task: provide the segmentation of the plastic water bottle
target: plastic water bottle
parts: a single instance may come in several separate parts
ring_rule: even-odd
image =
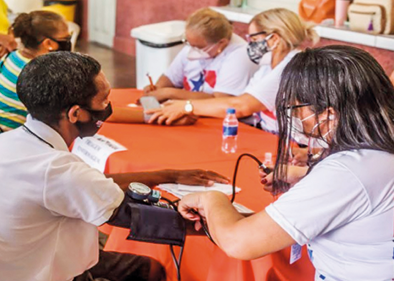
[[[265,154],[265,158],[263,163],[267,166],[272,167],[274,163],[273,162],[272,156],[273,157],[271,152],[266,152]]]
[[[233,108],[229,108],[228,107],[226,116],[223,121],[222,145],[222,151],[226,153],[235,153],[237,149],[237,142],[238,124],[238,120],[235,114],[235,109]]]

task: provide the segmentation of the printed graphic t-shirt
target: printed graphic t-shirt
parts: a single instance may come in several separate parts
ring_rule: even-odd
[[[198,91],[211,94],[215,92],[223,93],[237,96],[243,93],[250,79],[259,66],[250,61],[247,54],[246,45],[246,41],[237,35],[233,34],[229,44],[221,53],[214,58],[197,60],[190,60],[186,57],[191,47],[186,45],[176,57],[165,74],[171,81],[175,87],[184,89],[190,91]]]

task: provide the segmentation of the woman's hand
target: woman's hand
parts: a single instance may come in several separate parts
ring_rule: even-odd
[[[291,148],[292,154],[289,160],[290,163],[295,166],[306,166],[308,161],[308,148]]]
[[[170,92],[168,92],[172,90],[172,88],[158,88],[155,86],[154,90],[152,90],[150,89],[150,85],[149,85],[144,88],[144,92],[143,95],[146,96],[154,96],[160,103],[169,99],[170,97]]]
[[[173,126],[182,126],[193,125],[198,120],[198,116],[191,114],[190,115],[186,115],[178,119],[171,124]]]
[[[153,91],[157,90],[157,87],[153,85],[154,86],[150,85],[148,85],[144,87],[143,90],[144,96],[149,96],[149,93]]]
[[[191,170],[177,170],[173,171],[174,173],[174,182],[176,183],[190,185],[197,185],[212,186],[215,182],[220,183],[227,184],[231,181],[228,178],[213,171],[197,169]]]
[[[178,204],[178,212],[186,219],[191,221],[195,221],[195,228],[198,232],[202,227],[200,219],[206,220],[206,214],[204,208],[204,203],[209,196],[213,200],[217,197],[221,197],[225,196],[223,193],[215,191],[208,192],[202,192],[192,193],[183,197]]]
[[[197,193],[192,193],[185,196],[179,201],[178,206],[178,212],[186,219],[193,221],[199,222],[200,218],[200,216],[205,217],[205,215],[202,202],[203,201],[202,197],[205,192],[195,192]],[[198,228],[196,224],[196,230],[200,230],[201,226],[200,224]]]
[[[300,166],[296,166],[288,165],[287,170],[287,181],[290,185],[291,187],[293,186],[301,180],[306,174],[308,170],[308,167]],[[273,182],[273,172],[267,174],[261,169],[259,169],[259,173],[261,178],[261,182],[264,186],[264,190],[269,191],[267,192],[272,192]]]
[[[147,110],[146,113],[149,114],[153,114],[148,123],[152,123],[156,122],[159,124],[171,125],[174,122],[187,114],[184,109],[186,102],[187,101],[181,100],[169,100],[162,105],[164,106],[160,109]]]

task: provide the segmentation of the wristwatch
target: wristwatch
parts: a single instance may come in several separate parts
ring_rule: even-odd
[[[190,100],[187,100],[185,105],[184,107],[184,111],[188,114],[192,113],[193,111],[193,106]]]
[[[142,201],[148,198],[152,190],[147,186],[144,184],[136,182],[133,182],[129,184],[128,189],[128,194],[129,194],[131,198]]]

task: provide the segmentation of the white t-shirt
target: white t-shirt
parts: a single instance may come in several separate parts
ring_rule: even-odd
[[[248,57],[246,48],[247,44],[242,38],[235,34],[233,34],[229,44],[222,52],[214,58],[197,60],[188,60],[187,56],[191,46],[185,46],[176,57],[165,74],[168,77],[175,87],[184,89],[190,91],[198,91],[211,94],[217,92],[228,94],[236,96],[242,94],[250,79],[259,66],[250,61]]]
[[[266,110],[259,113],[260,121],[261,126],[263,130],[273,133],[278,133],[278,127],[275,112],[275,102],[280,83],[281,76],[284,69],[289,62],[300,50],[291,50],[287,55],[273,70],[271,67],[270,60],[266,60],[270,64],[265,64],[261,65],[259,69],[253,76],[249,83],[244,92],[251,95],[261,102],[266,108]],[[271,54],[267,54],[268,56]]]
[[[307,244],[310,257],[316,269],[315,280],[336,281],[391,281],[394,276],[394,242],[393,238],[394,222],[394,155],[384,152],[372,150],[359,150],[336,153],[323,160],[303,179],[275,202],[266,208],[266,212],[300,245]]]
[[[98,259],[98,234],[97,227],[107,221],[124,198],[124,192],[111,179],[107,179],[102,173],[95,169],[91,168],[75,155],[70,153],[62,137],[54,130],[45,124],[33,119],[29,114],[26,125],[29,129],[53,146],[53,148],[28,132],[22,127],[0,135],[0,176],[1,180],[0,193],[0,212],[1,216],[0,231],[0,266],[1,280],[14,281],[64,281],[72,279],[97,263]]]

